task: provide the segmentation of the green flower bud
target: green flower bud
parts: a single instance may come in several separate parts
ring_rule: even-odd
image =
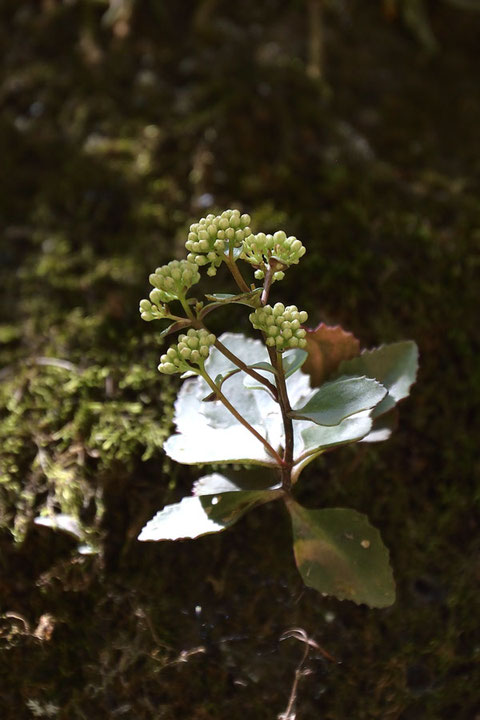
[[[165,354],[161,356],[158,370],[165,374],[169,374],[182,373],[194,369],[194,366],[203,367],[204,361],[208,356],[210,351],[210,347],[214,344],[216,339],[214,335],[203,329],[197,330],[192,328],[185,334],[181,334],[178,339],[178,343],[170,347]]]
[[[154,304],[158,304],[162,302],[168,302],[185,296],[190,287],[199,282],[200,278],[200,274],[198,268],[198,263],[193,262],[190,257],[186,260],[176,261],[171,261],[167,265],[157,268],[154,273],[150,275],[149,279],[150,283],[154,286],[155,290],[150,293],[150,298]]]
[[[139,309],[141,316],[144,321],[161,320],[170,317],[169,309],[168,305],[164,305],[160,303],[153,302],[153,303],[146,299],[141,299]]]
[[[275,347],[278,352],[283,352],[290,348],[304,348],[306,345],[306,331],[299,326],[306,321],[309,315],[304,311],[299,311],[297,307],[293,305],[285,307],[282,303],[276,303],[273,307],[269,305],[257,309],[250,314],[249,318],[254,328],[262,331],[266,336],[266,344],[271,347]]]
[[[263,279],[259,273],[265,274],[270,266],[274,271],[273,282],[283,279],[285,270],[291,265],[297,264],[306,251],[301,241],[294,237],[287,237],[285,232],[277,231],[274,235],[262,233],[253,234],[244,239],[241,258],[257,268],[255,275],[256,279]]]
[[[187,258],[200,266],[211,264],[207,274],[212,276],[216,274],[216,270],[224,259],[231,246],[234,248],[241,247],[245,239],[251,235],[251,231],[249,227],[250,216],[246,214],[240,215],[239,210],[226,210],[218,216],[211,214],[190,226],[185,248],[189,251]]]

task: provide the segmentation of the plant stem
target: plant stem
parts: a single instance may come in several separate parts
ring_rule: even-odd
[[[180,295],[179,294],[178,298],[185,312],[188,317],[189,318],[193,320],[195,319],[194,315],[184,296]]]
[[[296,483],[301,472],[306,465],[305,461],[311,462],[312,460],[321,455],[326,451],[324,450],[312,450],[304,453],[296,459],[295,464],[292,469],[291,475],[291,479],[292,485]]]
[[[271,265],[268,265],[268,269],[267,269],[264,282],[263,291],[261,295],[261,302],[262,306],[267,305],[270,290],[273,279],[274,272],[275,272]]]
[[[269,381],[253,369],[248,367],[245,363],[228,349],[222,342],[217,339],[213,345],[226,357],[239,368],[269,389],[277,403],[278,401],[278,392],[276,387]]]
[[[284,462],[280,456],[264,437],[262,437],[240,414],[233,406],[213,381],[204,369],[202,370],[201,375],[218,398],[235,418],[250,432],[262,443],[269,455],[273,457],[279,467],[283,468]]]
[[[246,283],[239,270],[233,258],[231,253],[228,258],[224,260],[231,273],[237,285],[242,292],[249,293],[251,290]]]
[[[293,463],[294,440],[292,419],[289,416],[291,409],[287,392],[286,383],[281,354],[271,347],[267,346],[272,365],[277,369],[276,380],[278,392],[278,400],[282,415],[285,437],[285,444],[282,468],[281,472],[282,476],[282,486],[286,493],[289,493],[291,488],[291,474]]]

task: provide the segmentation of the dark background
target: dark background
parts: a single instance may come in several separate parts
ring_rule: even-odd
[[[478,301],[480,250],[480,14],[476,2],[401,0],[170,1],[3,0],[0,11],[0,526],[0,714],[5,720],[37,717],[196,720],[275,719],[285,708],[304,644],[279,637],[291,627],[301,628],[341,663],[333,663],[312,647],[297,689],[297,720],[423,720],[480,718],[479,618],[478,452],[480,391]],[[348,506],[368,514],[389,547],[398,587],[397,604],[383,612],[325,597],[304,588],[293,563],[288,519],[276,505],[256,509],[226,533],[190,542],[139,544],[137,532],[156,510],[188,493],[198,472],[171,464],[160,449],[170,431],[175,382],[156,373],[161,344],[154,328],[138,319],[138,300],[147,295],[149,271],[181,254],[188,224],[207,212],[228,207],[251,213],[253,226],[267,231],[282,228],[304,241],[309,253],[275,290],[275,297],[307,309],[312,325],[322,320],[353,331],[365,347],[411,337],[420,346],[421,370],[410,399],[401,405],[399,427],[389,442],[373,447],[348,447],[310,465],[298,494],[309,507]],[[33,518],[47,509],[74,515],[98,553],[82,556],[70,535],[33,525]],[[234,330],[248,330],[245,314],[220,317]]]

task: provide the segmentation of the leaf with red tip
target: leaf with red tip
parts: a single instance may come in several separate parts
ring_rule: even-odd
[[[318,386],[335,373],[341,362],[358,356],[360,352],[360,342],[352,333],[346,331],[340,326],[329,326],[321,322],[315,329],[307,329],[306,335],[308,358],[303,367],[303,371],[310,375],[312,386]]]

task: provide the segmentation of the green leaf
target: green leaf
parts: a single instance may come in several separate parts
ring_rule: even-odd
[[[184,320],[180,320],[172,323],[162,330],[159,335],[159,338],[163,338],[170,334],[186,328],[191,326],[191,319],[186,319]]]
[[[214,382],[216,386],[220,389],[225,381],[230,377],[242,371],[240,368],[235,368],[223,374],[218,374],[215,378]],[[211,402],[215,400],[217,396],[215,392],[212,392],[203,398],[202,397],[202,402]]]
[[[325,426],[314,424],[310,424],[301,430],[301,435],[304,446],[304,452],[314,451],[318,451],[351,442],[357,441],[365,437],[370,431],[372,427],[372,420],[367,413],[359,413],[359,414],[346,418],[336,426]]]
[[[206,306],[200,313],[200,317],[202,317],[215,308],[234,303],[245,305],[249,307],[258,307],[258,298],[263,288],[257,288],[247,293],[235,294],[222,293],[210,294],[205,295],[206,299],[210,301],[211,304]]]
[[[385,387],[373,379],[364,377],[343,377],[335,381],[324,384],[309,400],[304,407],[294,410],[290,415],[295,419],[310,420],[320,425],[331,426],[337,425],[344,419],[358,412],[372,408],[382,401],[388,392]]]
[[[205,294],[205,296],[208,300],[226,303],[234,301],[239,296],[235,294],[227,293],[213,293],[211,294]]]
[[[175,540],[185,538],[193,538],[221,531],[233,524],[245,513],[256,506],[278,498],[282,492],[278,490],[226,492],[184,498],[180,503],[169,505],[155,515],[143,528],[138,538],[141,541]]]
[[[175,421],[177,432],[165,442],[164,449],[169,456],[178,462],[189,464],[216,463],[241,463],[273,466],[274,462],[261,443],[237,421],[219,401],[205,403],[201,401],[209,392],[209,387],[202,377],[183,382],[175,404]],[[243,373],[235,373],[224,386],[223,392],[242,416],[278,451],[284,444],[284,427],[278,405],[267,393],[259,393],[255,390],[246,389],[243,384]],[[238,334],[225,333],[219,339],[233,353],[249,366],[268,362],[268,353],[262,342]],[[287,380],[288,393],[293,404],[301,404],[311,393],[308,376],[299,371]],[[204,366],[212,378],[238,368],[214,346]]]
[[[250,368],[255,369],[263,370],[267,372],[271,373],[275,375],[276,374],[276,370],[275,369],[270,363],[266,362],[259,362],[249,366]]]
[[[381,346],[373,350],[363,351],[361,355],[357,357],[342,363],[339,369],[340,374],[352,374],[365,375],[370,378],[374,378],[387,388],[388,394],[382,402],[373,411],[372,416],[377,417],[393,408],[397,402],[409,395],[410,389],[416,379],[418,368],[418,349],[416,343],[412,341],[403,341]]]
[[[243,379],[243,383],[245,388],[251,390],[263,390],[271,395],[269,388],[251,376],[246,374]],[[263,377],[266,379],[270,379],[264,375],[266,373],[270,373],[276,376],[276,370],[270,363],[266,362],[259,362],[252,365],[247,366],[250,368],[259,371],[264,371],[259,373]]]
[[[85,539],[85,533],[77,519],[71,515],[59,513],[54,515],[37,516],[34,520],[34,524],[41,526],[48,527],[52,529],[61,531],[66,533],[81,541]]]
[[[341,445],[359,441],[368,436],[372,428],[372,420],[368,412],[362,412],[345,419],[338,426],[323,426],[310,423],[298,422],[294,424],[295,442],[295,458],[291,481],[297,482],[300,474],[305,467],[317,457],[325,451]]]
[[[270,389],[250,375],[246,374],[243,378],[243,384],[246,389],[251,390],[262,390],[269,394],[269,396],[273,398],[273,396]],[[275,382],[276,370],[270,363],[264,362],[260,362],[249,366],[249,367],[255,370],[260,371],[259,374],[266,379],[273,381],[264,374],[269,373],[274,375],[273,382]]]
[[[196,464],[229,462],[249,464],[275,465],[275,461],[266,451],[263,444],[257,439],[245,428],[237,422],[228,427],[214,428],[207,426],[197,426],[196,432],[183,433],[170,436],[164,444],[164,449],[168,456],[177,462],[191,465]]]
[[[222,474],[214,473],[200,477],[193,485],[193,494],[197,496],[206,495],[211,495],[219,493],[257,490],[277,490],[279,487],[278,475],[264,468],[247,469],[243,468],[237,471],[230,469],[224,470]]]
[[[284,354],[282,361],[286,379],[294,373],[303,366],[306,361],[308,357],[308,352],[299,348],[298,348]]]
[[[279,489],[275,490],[258,490],[248,491],[226,492],[214,495],[205,495],[199,496],[203,507],[209,518],[218,523],[230,525],[236,522],[243,514],[257,506],[277,499],[283,495],[283,491]]]
[[[371,431],[359,441],[362,442],[375,443],[384,441],[390,438],[392,433],[398,425],[398,410],[394,408],[392,410],[378,417],[374,418]]]
[[[369,524],[367,517],[354,510],[341,508],[314,510],[304,508],[293,501],[289,501],[288,507],[292,520],[295,560],[300,573],[306,585],[313,588],[326,595],[332,595],[341,600],[347,599],[359,604],[364,603],[371,607],[382,608],[392,605],[395,599],[395,587],[388,552],[381,539],[379,532]]]

